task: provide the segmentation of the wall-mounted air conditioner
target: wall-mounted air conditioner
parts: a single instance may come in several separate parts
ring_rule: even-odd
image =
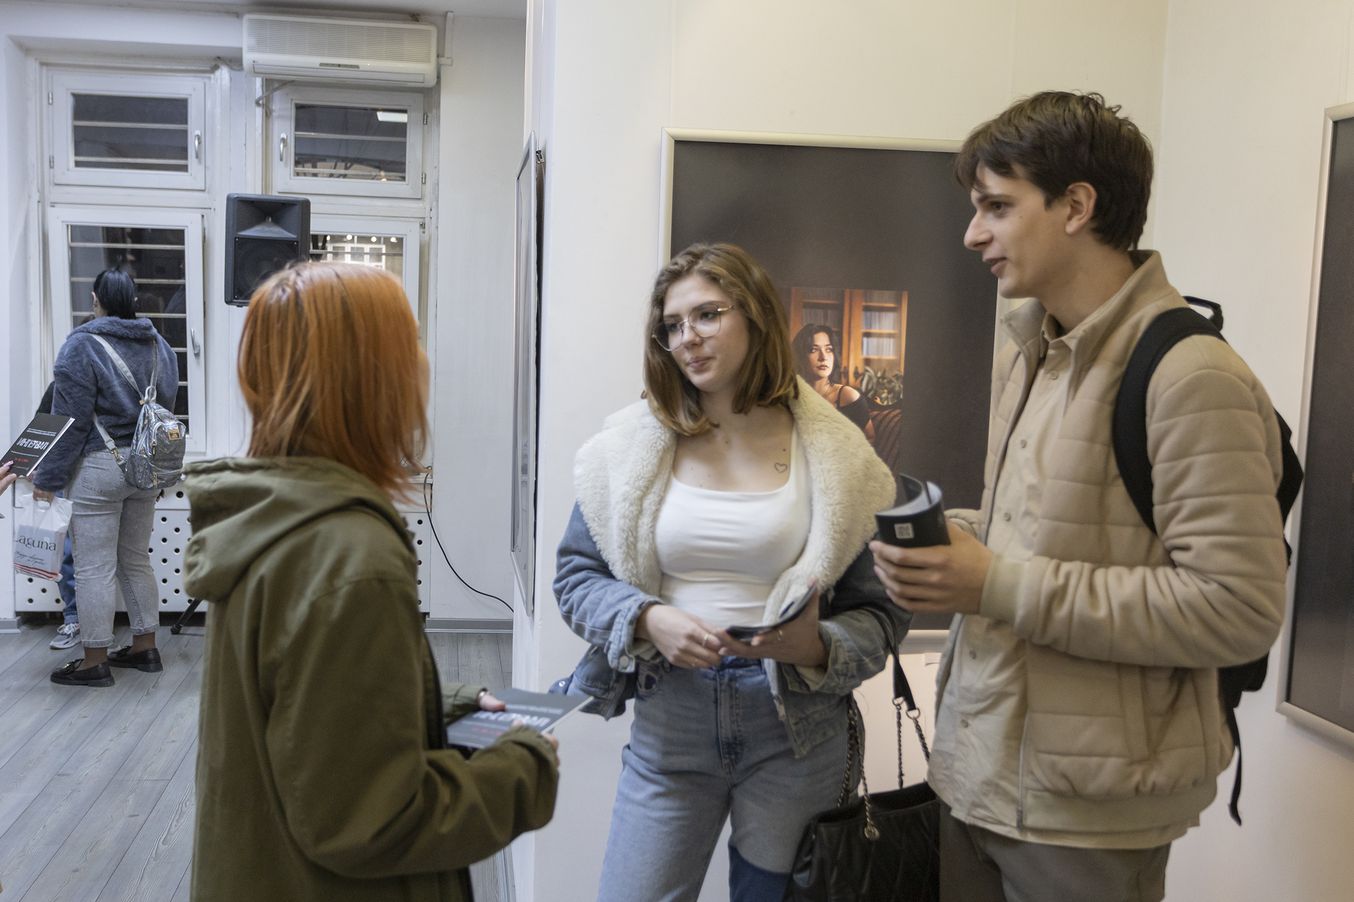
[[[258,76],[288,80],[359,83],[391,86],[432,87],[437,81],[437,31],[433,25],[372,20],[316,18],[258,14],[244,15],[243,55],[245,72]]]

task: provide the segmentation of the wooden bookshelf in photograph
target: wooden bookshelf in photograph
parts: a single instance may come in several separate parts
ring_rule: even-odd
[[[790,291],[790,317],[791,337],[807,324],[831,326],[841,337],[842,348],[836,349],[839,356],[843,381],[858,387],[866,365],[881,375],[904,372],[908,293],[903,291],[793,287]]]

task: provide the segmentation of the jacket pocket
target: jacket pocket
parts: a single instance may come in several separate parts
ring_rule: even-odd
[[[651,700],[662,694],[663,689],[670,666],[666,661],[653,662],[642,660],[637,662],[635,677],[635,697],[639,700]]]
[[[828,739],[843,734],[847,729],[847,714],[850,696],[825,693],[796,694],[785,697],[785,715],[790,731],[802,753]]]

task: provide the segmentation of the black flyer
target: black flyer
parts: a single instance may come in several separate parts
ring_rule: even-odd
[[[27,477],[53,447],[70,426],[74,419],[63,415],[38,413],[0,459],[0,464],[12,461],[11,473]]]

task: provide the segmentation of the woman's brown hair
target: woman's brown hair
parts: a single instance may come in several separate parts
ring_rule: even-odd
[[[722,290],[748,322],[749,349],[739,373],[733,408],[737,413],[746,413],[753,407],[788,403],[798,392],[784,309],[767,272],[745,251],[736,245],[697,243],[680,252],[660,271],[651,293],[646,336],[653,336],[662,321],[666,295],[674,283],[690,275],[699,275]],[[683,436],[702,434],[714,425],[701,409],[700,392],[684,377],[672,354],[651,338],[646,341],[644,376],[646,396],[652,412],[662,424]]]
[[[257,457],[318,456],[336,460],[369,478],[386,493],[404,495],[407,477],[421,457],[426,429],[426,365],[418,343],[418,327],[400,283],[394,276],[370,266],[314,261],[286,269],[271,276],[253,293],[244,326],[237,371],[247,407],[253,419],[249,455]]]

